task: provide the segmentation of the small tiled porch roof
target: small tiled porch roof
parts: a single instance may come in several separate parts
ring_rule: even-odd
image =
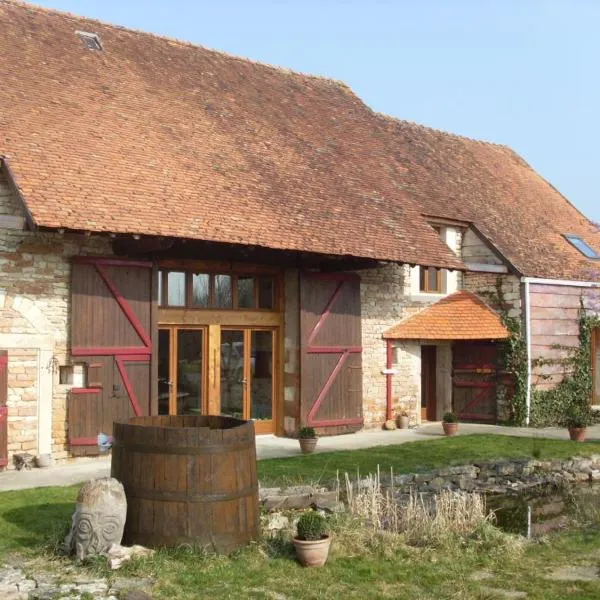
[[[459,291],[444,298],[422,311],[405,319],[385,332],[383,338],[388,339],[482,340],[483,339],[505,339],[509,337],[509,332],[502,323],[500,316],[475,294],[467,291]]]

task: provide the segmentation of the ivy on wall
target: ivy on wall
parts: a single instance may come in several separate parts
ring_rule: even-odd
[[[498,276],[495,286],[495,291],[485,293],[489,301],[499,312],[503,323],[511,335],[504,343],[503,360],[503,369],[512,375],[514,387],[502,382],[498,383],[498,400],[506,402],[508,413],[508,424],[519,425],[524,425],[526,420],[527,376],[527,357],[526,342],[522,330],[521,319],[508,315],[511,305],[506,301],[502,287],[502,278]]]
[[[561,364],[566,374],[562,381],[550,390],[540,390],[532,389],[531,400],[530,425],[535,427],[562,426],[566,415],[572,407],[580,408],[584,411],[588,409],[593,388],[592,371],[592,337],[594,328],[600,327],[600,315],[587,312],[582,302],[579,313],[579,347],[554,346],[565,351],[565,357],[560,359],[536,359],[532,361],[532,368],[540,367],[546,364]],[[500,383],[498,387],[498,399],[506,401],[508,409],[508,423],[523,426],[526,422],[527,382],[527,349],[520,318],[509,316],[510,304],[505,301],[502,286],[502,278],[498,277],[495,287],[495,292],[485,294],[500,313],[503,323],[510,333],[510,337],[504,344],[503,361],[505,370],[514,377],[514,389],[512,394],[505,384]]]
[[[579,346],[575,348],[558,346],[555,347],[565,350],[566,354],[564,358],[556,360],[546,360],[542,359],[535,362],[535,366],[542,366],[546,364],[561,364],[567,374],[562,381],[550,390],[532,390],[531,407],[531,426],[540,427],[557,425],[561,426],[568,411],[574,407],[587,411],[593,390],[592,363],[592,337],[594,328],[600,327],[600,316],[587,312],[582,302],[579,313]]]

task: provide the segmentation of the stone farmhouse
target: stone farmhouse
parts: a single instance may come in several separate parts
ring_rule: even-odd
[[[0,0],[0,466],[11,468],[13,453],[51,454],[55,461],[98,453],[98,434],[111,434],[113,421],[144,414],[226,414],[254,420],[256,433],[294,436],[302,425],[313,425],[323,436],[377,427],[406,410],[413,423],[436,419],[452,408],[464,419],[493,422],[507,417],[497,386],[511,387],[502,365],[502,344],[508,335],[497,308],[522,320],[527,342],[531,385],[553,385],[563,374],[548,364],[543,374],[533,367],[535,357],[556,353],[555,344],[576,346],[578,305],[593,294],[599,271],[600,234],[591,223],[511,149],[438,131],[374,113],[343,83],[268,66],[182,42],[8,0]],[[496,306],[491,295],[500,285],[505,306]]]

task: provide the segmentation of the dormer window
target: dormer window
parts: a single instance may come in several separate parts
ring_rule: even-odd
[[[443,293],[442,271],[433,267],[420,267],[419,280],[419,286],[420,292],[427,293]],[[443,232],[441,227],[437,226],[433,226],[433,228],[441,237]]]
[[[583,239],[578,236],[570,234],[564,234],[564,237],[576,248],[586,257],[590,259],[600,259],[600,254],[588,245]]]

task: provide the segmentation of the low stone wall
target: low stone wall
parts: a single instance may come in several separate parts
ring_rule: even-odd
[[[517,493],[550,484],[560,485],[574,483],[600,481],[600,455],[547,460],[529,459],[478,462],[471,464],[446,467],[426,472],[395,475],[392,482],[389,475],[381,474],[381,486],[386,489],[393,489],[396,494],[407,494],[411,492],[426,493],[434,493],[445,489],[494,494]],[[334,484],[328,487],[296,486],[285,488],[260,487],[260,502],[264,511],[271,512],[312,508],[332,512],[343,510],[343,503],[346,493],[346,489],[336,490]],[[363,479],[353,483],[360,488],[372,484],[369,480]]]
[[[446,489],[502,494],[523,491],[547,484],[558,484],[596,481],[600,480],[600,455],[592,455],[588,457],[579,457],[547,460],[527,459],[520,460],[479,462],[467,465],[446,467],[428,472],[398,475],[394,477],[393,485],[398,492],[407,493],[411,491],[424,492],[434,492]]]

